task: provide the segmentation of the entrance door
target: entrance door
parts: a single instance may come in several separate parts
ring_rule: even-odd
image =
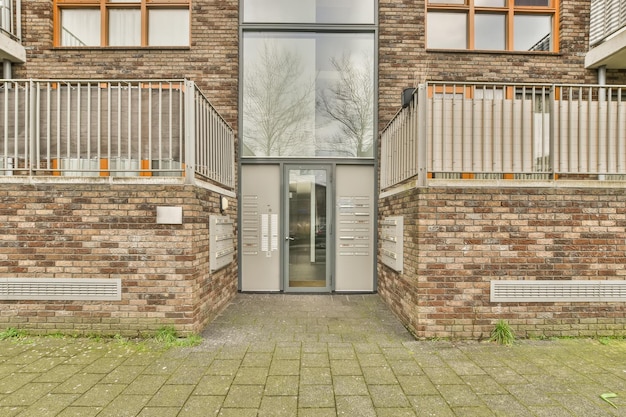
[[[316,165],[285,165],[285,177],[284,234],[284,291],[313,291],[328,292],[331,288],[331,259],[327,254],[332,242],[330,237],[332,228],[331,174],[330,166]]]

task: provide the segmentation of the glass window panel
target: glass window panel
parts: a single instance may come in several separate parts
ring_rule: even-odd
[[[247,0],[243,0],[243,22],[274,23],[339,23],[350,24],[354,23],[369,24],[374,24],[374,0]]]
[[[552,18],[550,15],[514,15],[514,50],[519,51],[548,51],[552,50],[551,40]]]
[[[474,3],[476,7],[505,7],[506,5],[506,0],[475,0]]]
[[[445,4],[464,5],[466,2],[466,0],[429,0],[428,3],[431,4]]]
[[[428,12],[427,37],[427,47],[438,49],[467,49],[467,15],[463,13]]]
[[[109,27],[108,40],[109,46],[141,46],[141,13],[139,9],[110,9],[108,13],[109,17]]]
[[[475,14],[475,49],[482,50],[502,50],[506,49],[506,23],[504,14]]]
[[[149,9],[148,27],[148,45],[153,46],[190,46],[189,10],[185,9],[159,9]]]
[[[245,32],[243,47],[243,113],[242,134],[245,154],[250,156],[369,157],[373,156],[374,90],[374,39],[372,34],[290,33]]]
[[[515,6],[532,6],[549,7],[550,5],[551,0],[515,0]]]
[[[100,46],[100,13],[99,9],[61,9],[61,46]]]

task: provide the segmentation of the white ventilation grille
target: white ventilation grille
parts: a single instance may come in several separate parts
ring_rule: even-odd
[[[491,289],[490,298],[491,302],[621,302],[626,301],[626,281],[601,280],[580,281],[534,281],[530,280],[518,281],[491,281]]]
[[[117,301],[121,300],[121,280],[117,279],[75,278],[76,279],[62,278],[0,278],[0,300],[62,300],[66,301],[77,300],[90,300]]]

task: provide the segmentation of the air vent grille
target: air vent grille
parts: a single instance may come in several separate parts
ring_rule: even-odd
[[[599,280],[580,281],[510,281],[491,281],[491,291],[490,298],[491,302],[615,302],[626,301],[626,281]]]
[[[121,279],[71,278],[0,278],[0,300],[92,300],[115,301],[121,300]]]

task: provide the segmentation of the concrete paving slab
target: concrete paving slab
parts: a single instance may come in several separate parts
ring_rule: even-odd
[[[93,339],[46,337],[30,337],[24,340],[0,340],[0,416],[156,417],[273,416],[321,417],[334,416],[539,416],[626,416],[626,341],[578,339],[517,341],[513,346],[505,347],[486,342],[436,341],[415,341],[377,295],[329,295],[239,294],[230,305],[203,333],[203,342],[197,347],[164,350],[155,345],[133,350],[131,344],[112,339]],[[613,406],[599,398],[605,392],[617,393]]]

